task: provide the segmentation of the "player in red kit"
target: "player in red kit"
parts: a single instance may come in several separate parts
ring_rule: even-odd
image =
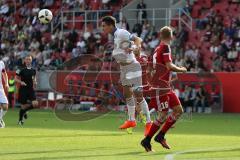
[[[172,90],[164,95],[159,94],[160,90],[156,90],[156,96],[151,99],[150,105],[153,105],[158,110],[159,114],[158,118],[154,122],[151,127],[146,137],[141,141],[141,145],[145,148],[146,151],[152,151],[151,143],[150,143],[152,138],[160,128],[160,132],[155,136],[154,140],[162,145],[165,149],[170,149],[170,146],[166,143],[165,135],[167,132],[173,125],[182,114],[183,110],[180,101],[176,95]],[[153,57],[153,69],[152,69],[154,73],[153,78],[153,82],[152,80],[153,85],[157,85],[160,81],[164,81],[170,84],[171,78],[171,72],[185,72],[187,71],[185,67],[179,67],[173,64],[171,54],[170,44],[173,37],[172,33],[172,29],[166,26],[160,29],[160,36],[161,42],[155,50]],[[158,66],[164,65],[167,69],[163,75],[162,72]],[[173,112],[168,116],[168,109],[171,108]]]

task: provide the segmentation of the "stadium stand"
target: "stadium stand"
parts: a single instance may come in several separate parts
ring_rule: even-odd
[[[214,72],[218,71],[222,71],[233,72],[239,70],[239,53],[240,49],[239,44],[239,32],[240,27],[239,23],[240,21],[239,17],[237,13],[240,11],[239,4],[235,3],[231,3],[231,1],[226,1],[222,0],[216,1],[198,0],[191,6],[192,10],[191,15],[195,18],[196,22],[192,31],[191,34],[188,34],[188,41],[186,45],[186,49],[189,46],[194,46],[198,45],[199,52],[200,56],[204,62],[204,70]],[[209,11],[210,7],[212,9]]]

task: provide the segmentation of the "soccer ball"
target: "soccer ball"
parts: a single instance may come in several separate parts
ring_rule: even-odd
[[[53,17],[52,12],[50,10],[46,9],[43,9],[39,11],[38,16],[39,21],[44,24],[50,23]]]

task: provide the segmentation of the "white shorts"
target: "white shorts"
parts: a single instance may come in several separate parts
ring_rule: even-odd
[[[122,85],[124,86],[141,87],[142,87],[142,71],[140,63],[137,61],[135,62],[134,62],[128,65],[124,66],[120,66],[120,70],[121,74],[120,76]]]
[[[0,104],[8,104],[8,100],[3,89],[0,89]]]

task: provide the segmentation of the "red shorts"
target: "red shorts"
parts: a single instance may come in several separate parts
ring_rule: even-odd
[[[173,91],[172,91],[167,94],[160,96],[159,96],[156,91],[156,95],[155,97],[151,97],[151,99],[149,105],[149,109],[155,108],[154,109],[157,111],[168,111],[170,107],[170,109],[172,109],[176,106],[181,105],[180,101],[179,99]]]

